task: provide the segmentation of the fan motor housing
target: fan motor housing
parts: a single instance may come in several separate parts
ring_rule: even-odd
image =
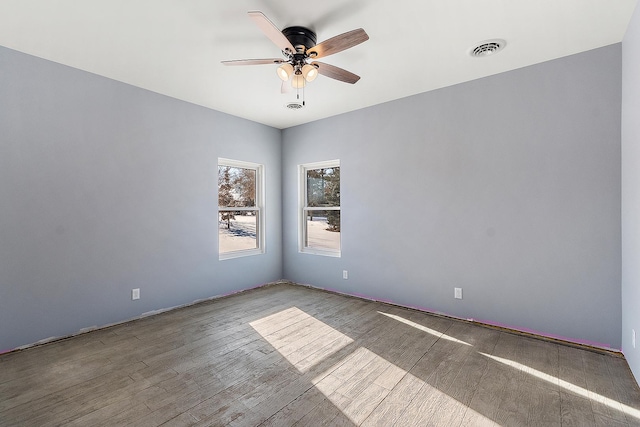
[[[304,27],[298,26],[291,27],[285,28],[282,32],[285,36],[291,43],[296,49],[300,46],[304,46],[306,51],[307,50],[315,46],[317,41],[316,33],[309,29]]]

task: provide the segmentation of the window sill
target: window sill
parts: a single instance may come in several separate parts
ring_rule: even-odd
[[[245,250],[229,252],[219,254],[219,259],[220,261],[224,260],[244,257],[256,255],[264,254],[264,251],[260,249],[252,249],[248,250]]]
[[[341,252],[339,251],[329,251],[317,249],[305,248],[298,251],[301,253],[306,254],[307,254],[324,256],[341,258]]]

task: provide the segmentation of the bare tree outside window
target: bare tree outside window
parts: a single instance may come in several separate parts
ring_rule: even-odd
[[[218,200],[219,222],[218,230],[219,240],[219,252],[222,258],[224,254],[236,253],[236,255],[249,251],[253,252],[257,250],[261,253],[261,222],[260,191],[259,187],[260,183],[259,174],[262,169],[261,165],[254,165],[242,162],[220,159],[218,169]]]
[[[301,251],[326,255],[339,256],[340,252],[340,233],[341,229],[340,210],[340,167],[338,161],[301,166],[305,188],[302,196],[304,200],[302,210],[303,220],[301,234]]]

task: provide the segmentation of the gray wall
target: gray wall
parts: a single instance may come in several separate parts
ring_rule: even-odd
[[[281,166],[281,131],[0,47],[0,352],[50,337],[72,334],[83,328],[125,320],[149,311],[169,307],[262,284],[282,277],[280,170]],[[217,243],[217,157],[237,159],[265,164],[267,186],[267,254],[218,262]],[[131,288],[141,288],[141,300],[130,299]]]
[[[636,378],[640,380],[640,216],[640,8],[637,7],[633,16],[622,44],[623,56],[622,65],[622,221],[622,346],[623,352]],[[632,347],[632,329],[636,330],[637,340],[636,348]]]
[[[637,375],[639,367],[638,355],[630,350],[630,327],[640,330],[639,317],[631,303],[621,304],[620,159],[621,45],[615,45],[280,131],[0,47],[0,352],[49,337],[72,334],[82,328],[125,320],[144,313],[242,289],[282,278],[444,313],[615,348],[621,345]],[[265,164],[267,173],[267,254],[218,262],[216,223],[216,161],[219,156]],[[331,258],[297,253],[297,164],[339,158],[342,165],[343,257]],[[623,293],[626,301],[638,301],[638,269],[632,260],[640,250],[640,240],[635,240],[640,203],[635,176],[640,154],[631,143],[640,129],[629,117],[638,117],[638,34],[630,31],[624,44],[625,82],[625,256]],[[142,300],[130,301],[130,289],[141,287]],[[453,300],[453,287],[464,287],[464,300]],[[349,280],[342,280],[342,269],[349,270]]]
[[[621,84],[621,45],[615,45],[423,94],[285,130],[283,134],[283,219],[284,275],[287,279],[406,305],[613,348],[620,348],[621,311],[620,150]],[[339,158],[341,162],[342,258],[332,258],[297,253],[297,164]],[[464,300],[455,300],[453,287],[463,287]],[[342,280],[342,269],[349,270],[349,280]]]

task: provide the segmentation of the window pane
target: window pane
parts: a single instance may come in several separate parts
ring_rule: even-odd
[[[218,194],[219,198],[218,205],[226,207],[252,207],[256,206],[256,170],[227,166],[218,166]]]
[[[340,210],[322,211],[315,210],[313,211],[305,211],[306,231],[306,238],[305,247],[327,250],[340,251]]]
[[[334,167],[332,168],[310,169],[306,171],[307,199],[307,206],[312,207],[318,207],[327,206],[336,207],[340,206],[340,167]]]
[[[220,253],[238,251],[258,248],[257,230],[258,218],[258,211],[219,211],[219,249]]]

